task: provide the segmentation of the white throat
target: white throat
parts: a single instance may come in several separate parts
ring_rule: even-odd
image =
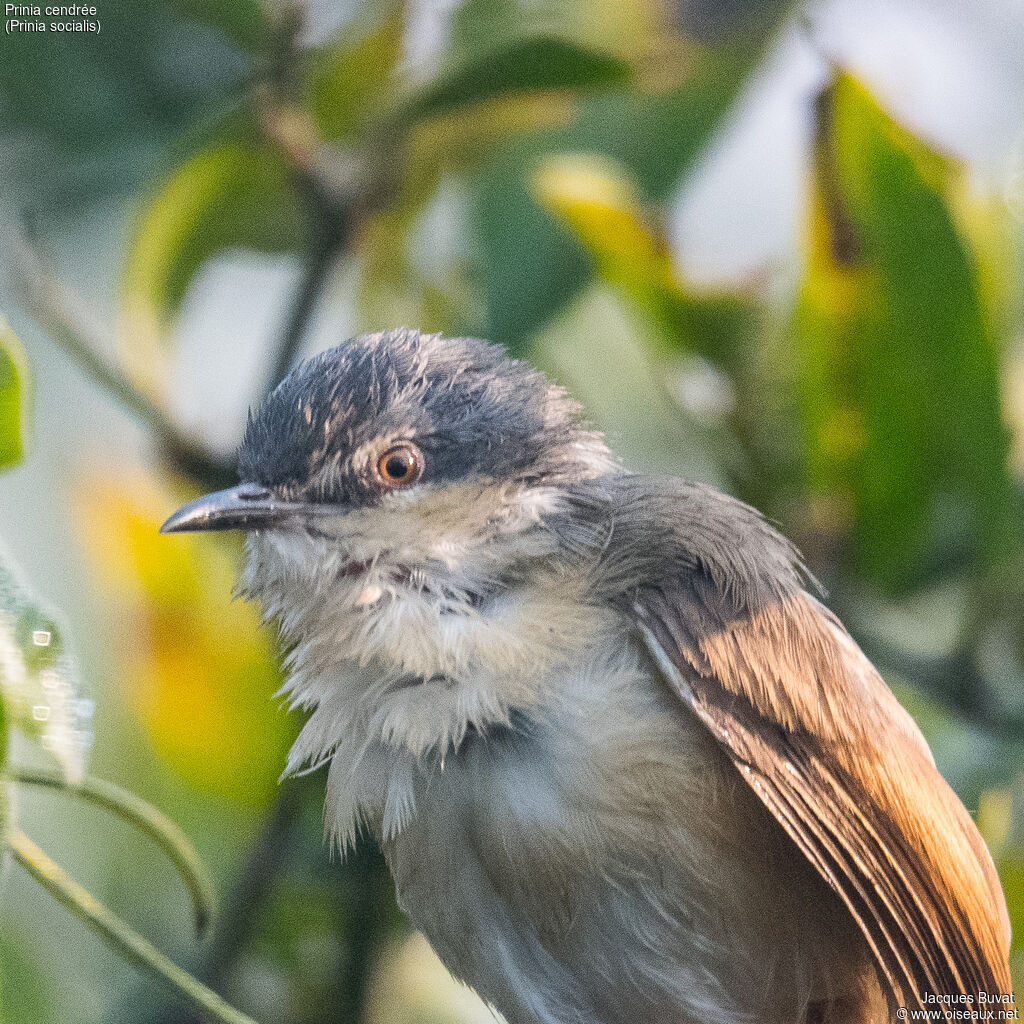
[[[246,584],[260,599],[266,618],[276,618],[291,649],[286,661],[288,677],[281,694],[311,714],[289,755],[286,774],[309,770],[329,762],[327,825],[342,847],[352,843],[361,825],[373,821],[385,837],[396,834],[414,814],[416,781],[460,747],[468,734],[510,725],[517,709],[542,710],[551,684],[577,652],[581,637],[593,636],[600,612],[586,603],[586,579],[548,563],[557,540],[543,529],[524,530],[524,523],[538,523],[545,506],[537,496],[511,514],[505,501],[500,507],[508,529],[495,531],[495,495],[478,489],[461,504],[458,527],[445,529],[429,500],[389,511],[346,515],[344,547],[327,536],[277,530],[251,536]],[[532,559],[528,577],[496,587],[499,570],[508,566],[513,548],[518,558]],[[465,514],[474,501],[480,505],[478,517]],[[426,551],[423,537],[433,537],[432,548]]]

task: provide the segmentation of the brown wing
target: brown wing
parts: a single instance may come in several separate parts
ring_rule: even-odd
[[[926,994],[1003,994],[1012,991],[1008,963],[1009,927],[1005,904],[989,854],[966,809],[938,773],[921,733],[835,617],[802,590],[723,623],[681,587],[679,592],[647,592],[633,607],[649,648],[668,681],[724,746],[743,776],[807,858],[838,893],[862,929],[900,1004],[923,1007]]]

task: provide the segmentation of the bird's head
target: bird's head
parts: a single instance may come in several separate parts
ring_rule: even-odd
[[[163,532],[239,529],[248,531],[250,556],[245,586],[281,612],[288,602],[282,590],[335,599],[348,588],[351,601],[369,603],[395,583],[456,576],[468,593],[476,576],[482,585],[512,562],[544,553],[541,520],[576,483],[609,471],[613,464],[601,436],[581,422],[577,405],[538,371],[507,356],[500,347],[475,339],[444,337],[400,329],[359,336],[298,366],[250,417],[239,455],[240,484],[189,503],[163,523]]]

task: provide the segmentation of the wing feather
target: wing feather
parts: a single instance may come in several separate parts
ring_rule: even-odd
[[[990,857],[966,810],[938,773],[920,732],[839,622],[820,603],[802,590],[780,596],[757,609],[722,614],[700,590],[680,584],[678,588],[641,591],[632,609],[650,651],[668,682],[718,739],[754,791],[812,865],[840,896],[864,933],[897,1002],[922,1009],[927,995],[1003,995],[1012,992],[1008,963],[1009,926],[1002,894]]]

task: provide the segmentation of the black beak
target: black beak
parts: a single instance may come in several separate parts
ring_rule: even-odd
[[[167,519],[160,528],[160,533],[164,533],[266,528],[294,515],[306,507],[296,502],[287,502],[273,497],[270,491],[256,484],[244,483],[239,486],[211,493],[185,505]]]

